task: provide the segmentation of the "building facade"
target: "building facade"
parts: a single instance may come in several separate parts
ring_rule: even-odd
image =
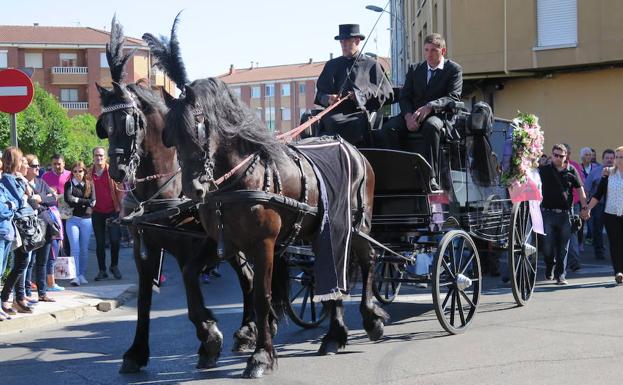
[[[326,62],[313,62],[311,58],[307,63],[238,69],[231,66],[228,72],[217,77],[227,84],[241,99],[265,123],[269,130],[279,132],[285,132],[298,126],[302,114],[317,107],[314,103],[316,82]],[[380,58],[382,64],[385,69],[389,68],[388,58]]]
[[[87,27],[52,27],[35,25],[31,26],[0,26],[0,68],[17,68],[31,74],[32,80],[57,97],[70,116],[88,112],[98,117],[100,110],[100,100],[95,84],[97,83],[105,87],[111,87],[111,80],[105,53],[105,48],[110,39],[109,32]],[[174,85],[163,73],[152,68],[149,48],[142,40],[128,37],[125,44],[126,50],[136,49],[135,53],[128,63],[126,69],[128,82],[134,82],[140,79],[149,79],[152,85],[159,86],[174,94]]]
[[[406,0],[401,2],[405,16],[407,53],[410,63],[422,60],[423,39],[428,33],[437,32],[445,36],[448,47],[447,56],[461,64],[464,70],[464,86],[463,97],[468,105],[478,100],[484,100],[493,107],[495,115],[504,118],[513,118],[518,110],[536,114],[545,132],[547,152],[553,143],[566,142],[571,143],[574,159],[581,147],[588,146],[600,151],[621,145],[621,120],[615,115],[618,92],[623,85],[623,2],[615,0]]]

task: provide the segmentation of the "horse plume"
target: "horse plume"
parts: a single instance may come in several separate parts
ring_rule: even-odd
[[[111,75],[112,81],[120,84],[124,81],[125,77],[124,67],[131,56],[135,53],[136,49],[133,50],[125,54],[123,52],[125,39],[123,33],[123,27],[116,20],[116,16],[114,16],[111,23],[110,41],[106,46],[106,55]]]
[[[153,55],[157,60],[156,65],[166,73],[168,77],[172,79],[180,90],[184,91],[185,85],[189,83],[186,71],[180,52],[180,47],[176,31],[177,25],[179,21],[181,12],[176,17],[172,26],[170,39],[163,36],[157,38],[150,33],[146,33],[141,37],[149,46]]]

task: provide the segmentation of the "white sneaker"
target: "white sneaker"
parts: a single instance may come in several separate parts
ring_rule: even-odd
[[[79,275],[78,279],[79,279],[80,284],[87,284],[89,283],[85,277],[83,276],[85,275]]]
[[[73,286],[80,286],[80,282],[79,278],[75,278],[71,280],[70,283]]]

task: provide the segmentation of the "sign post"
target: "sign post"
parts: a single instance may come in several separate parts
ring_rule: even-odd
[[[7,69],[0,71],[0,111],[11,114],[10,121],[10,141],[12,146],[18,146],[16,123],[16,113],[22,111],[28,107],[32,101],[34,94],[34,88],[30,77],[22,71],[15,69]]]

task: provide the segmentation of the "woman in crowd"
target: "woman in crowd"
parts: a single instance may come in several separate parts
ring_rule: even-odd
[[[609,240],[611,257],[613,267],[617,284],[623,283],[623,145],[615,150],[615,158],[614,167],[610,168],[604,167],[604,174],[601,179],[596,192],[593,196],[588,204],[589,212],[601,199],[605,199],[605,207],[603,216],[603,220]]]
[[[89,176],[85,174],[87,172],[83,162],[79,161],[71,166],[72,178],[64,185],[64,196],[65,202],[74,210],[72,215],[67,221],[67,234],[72,252],[76,263],[77,277],[70,282],[72,285],[77,286],[88,283],[85,277],[87,269],[89,239],[93,231],[91,219],[92,209],[95,205],[95,191]]]
[[[16,147],[8,147],[4,152],[2,157],[3,169],[3,174],[0,180],[9,193],[10,202],[10,206],[15,208],[15,218],[33,214],[35,210],[27,203],[27,199],[33,195],[33,191],[29,186],[20,172],[22,165],[23,152]],[[10,315],[16,314],[16,312],[25,313],[32,313],[32,310],[25,299],[25,292],[23,275],[25,272],[29,262],[29,254],[20,247],[14,250],[14,258],[13,267],[8,276],[4,286],[0,294],[1,307],[4,312]],[[8,302],[11,292],[15,287],[15,294],[12,305]]]
[[[10,202],[10,197],[9,193],[2,183],[0,183],[0,280],[1,280],[8,263],[10,248],[13,242],[15,235],[15,230],[12,224],[12,221],[14,213],[14,209]],[[12,318],[0,308],[0,321]],[[2,163],[0,160],[0,171],[2,167]]]
[[[32,280],[32,273],[34,269],[34,281],[36,284],[38,295],[38,300],[45,302],[56,302],[53,298],[47,295],[47,281],[46,268],[50,252],[52,237],[58,234],[59,229],[48,223],[45,244],[41,247],[34,251],[26,274],[25,289],[26,297],[31,298]],[[26,179],[35,193],[29,198],[28,203],[38,212],[40,216],[48,215],[51,221],[50,207],[55,207],[57,203],[57,197],[45,181],[38,177],[40,166],[40,162],[36,155],[30,154],[25,156],[28,166],[26,173]]]

